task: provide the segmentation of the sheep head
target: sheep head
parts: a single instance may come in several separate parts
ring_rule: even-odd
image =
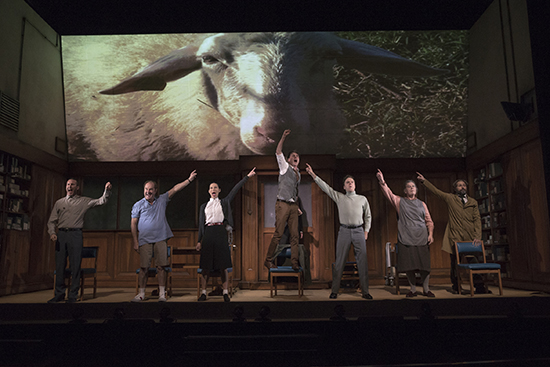
[[[144,90],[163,90],[168,82],[184,77],[192,72],[200,70],[203,77],[203,85],[208,101],[196,101],[207,103],[218,111],[227,121],[240,130],[241,142],[255,154],[272,154],[278,140],[285,129],[292,129],[289,145],[294,143],[304,153],[324,153],[337,142],[344,120],[332,95],[333,68],[336,63],[364,72],[415,77],[440,75],[447,71],[426,66],[377,47],[357,42],[341,39],[330,33],[282,33],[223,33],[200,39],[155,61],[144,69],[113,87],[100,92],[104,94],[118,94]]]

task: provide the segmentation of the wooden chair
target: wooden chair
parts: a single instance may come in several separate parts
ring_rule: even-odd
[[[80,295],[79,300],[82,302],[85,285],[85,279],[89,278],[93,278],[93,294],[92,298],[96,298],[97,280],[97,259],[98,247],[83,247],[82,252],[82,259],[92,259],[93,265],[90,267],[81,268],[80,287]],[[68,283],[67,288],[70,289],[71,283],[72,278],[70,268],[66,268],[64,272],[64,278],[68,279]],[[54,287],[53,291],[55,296],[55,286],[57,274],[54,270]]]
[[[504,294],[503,293],[501,275],[501,265],[496,263],[487,263],[486,260],[485,250],[483,242],[478,246],[474,246],[473,241],[463,242],[455,241],[455,252],[457,259],[457,267],[458,289],[461,289],[461,278],[460,273],[462,272],[468,274],[470,282],[470,290],[471,296],[474,296],[474,289],[473,274],[497,274],[498,278],[500,295]],[[483,262],[474,262],[470,263],[461,261],[464,254],[482,255]]]
[[[395,286],[397,296],[400,295],[400,281],[406,282],[407,286],[409,284],[408,279],[405,272],[397,272],[397,268],[398,248],[397,243],[392,244],[391,242],[386,242],[386,262],[388,274],[385,278],[386,282],[384,283],[389,286]],[[417,281],[420,277],[419,271],[416,271],[415,274]]]
[[[277,295],[277,283],[276,278],[283,277],[293,277],[297,278],[298,286],[298,293],[300,298],[303,294],[304,278],[304,271],[301,266],[298,270],[294,270],[291,266],[279,266],[276,268],[269,268],[270,284],[270,297],[272,298]],[[281,252],[278,257],[290,258],[291,254],[291,248],[287,248]]]
[[[171,247],[167,245],[167,250],[168,266],[164,267],[166,274],[165,284],[165,288],[169,297],[173,296],[172,295],[172,266]],[[154,267],[149,267],[147,271],[148,271],[148,283],[149,279],[156,277],[158,270],[156,266]],[[141,268],[136,269],[136,293],[140,292],[139,291],[139,273]],[[154,251],[153,253],[153,260],[154,258]]]

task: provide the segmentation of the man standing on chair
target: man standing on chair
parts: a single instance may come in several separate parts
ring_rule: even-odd
[[[459,293],[456,269],[456,254],[454,254],[454,241],[473,241],[475,245],[481,245],[481,220],[477,201],[467,195],[467,184],[466,180],[460,179],[456,180],[453,184],[454,193],[446,193],[438,189],[421,174],[417,172],[418,180],[430,191],[438,197],[447,203],[449,220],[447,224],[442,244],[442,250],[450,254],[451,262],[450,278],[452,283],[452,292],[456,294]],[[480,276],[476,276],[474,280],[475,281],[476,293],[488,293]]]
[[[139,292],[132,300],[132,302],[142,302],[145,298],[145,292],[148,276],[148,272],[154,252],[155,264],[157,271],[157,275],[159,286],[159,302],[166,302],[166,294],[165,290],[166,278],[166,273],[164,267],[168,265],[167,248],[167,240],[173,236],[165,215],[167,205],[173,195],[181,190],[194,180],[197,174],[195,169],[186,180],[177,184],[165,193],[156,198],[157,186],[156,181],[146,181],[144,185],[144,197],[133,205],[131,215],[131,230],[133,238],[133,248],[140,256],[140,271],[138,277]]]
[[[79,188],[78,181],[72,178],[66,181],[66,196],[56,201],[53,208],[47,225],[50,238],[55,244],[56,277],[55,294],[53,298],[48,301],[48,303],[55,303],[63,301],[65,297],[66,290],[64,274],[67,263],[67,257],[69,258],[71,277],[71,285],[67,302],[72,303],[76,302],[80,285],[82,252],[83,244],[82,228],[84,223],[84,214],[92,207],[103,205],[107,202],[112,186],[109,181],[105,185],[105,189],[103,195],[98,199],[94,199],[77,195]],[[58,231],[56,235],[56,226]]]
[[[420,272],[423,289],[423,295],[427,297],[435,297],[434,293],[429,290],[429,281],[431,269],[430,246],[433,242],[433,234],[434,226],[427,205],[417,198],[417,187],[413,180],[406,180],[404,190],[405,196],[401,197],[394,194],[386,183],[382,172],[379,169],[376,175],[379,182],[382,192],[396,210],[397,214],[398,227],[397,260],[397,271],[405,273],[409,282],[410,290],[405,297],[414,297],[417,295],[416,286],[416,269]]]
[[[324,192],[337,203],[340,225],[336,247],[336,258],[333,273],[332,290],[329,298],[336,299],[340,288],[340,284],[347,257],[350,249],[351,244],[353,244],[362,292],[362,297],[366,299],[373,299],[369,292],[368,271],[368,267],[366,247],[366,242],[371,225],[371,214],[369,202],[365,196],[355,194],[356,186],[354,178],[349,175],[344,178],[344,186],[345,194],[338,192],[333,189],[314,173],[310,165],[306,163],[306,171],[320,188]]]
[[[299,237],[298,222],[299,218],[297,198],[298,198],[298,189],[301,177],[299,171],[298,165],[300,160],[299,154],[295,151],[291,151],[286,161],[282,152],[282,148],[286,137],[290,134],[291,130],[285,130],[276,148],[276,156],[279,168],[278,188],[277,199],[275,209],[275,232],[271,240],[266,256],[264,264],[268,269],[277,267],[274,263],[274,254],[287,224],[290,232],[291,258],[292,268],[297,271],[300,268],[299,259]]]

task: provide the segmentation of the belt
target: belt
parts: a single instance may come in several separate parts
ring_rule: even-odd
[[[223,222],[218,222],[214,223],[208,223],[207,226],[218,226],[223,225]]]
[[[79,228],[58,228],[59,231],[69,232],[74,231],[80,231],[83,229]]]
[[[278,198],[277,201],[282,202],[289,204],[297,204],[297,203],[292,201],[288,201],[281,199]]]
[[[363,227],[363,224],[356,226],[350,226],[342,224],[340,226],[347,229],[354,229]]]

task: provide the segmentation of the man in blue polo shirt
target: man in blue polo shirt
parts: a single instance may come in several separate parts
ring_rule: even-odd
[[[138,279],[139,287],[139,292],[132,300],[132,302],[142,302],[145,298],[145,292],[148,276],[148,271],[154,251],[155,257],[155,264],[157,268],[157,276],[159,284],[159,302],[166,302],[165,285],[166,276],[164,267],[168,265],[167,250],[167,240],[173,236],[165,215],[167,205],[173,195],[185,187],[197,176],[196,170],[190,174],[189,178],[182,182],[177,184],[172,189],[156,198],[157,190],[156,182],[152,181],[145,182],[144,187],[144,197],[133,205],[131,216],[131,230],[133,238],[133,244],[134,250],[140,254],[140,271]]]

